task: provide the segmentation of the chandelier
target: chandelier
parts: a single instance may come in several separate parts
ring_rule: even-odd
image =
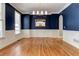
[[[32,15],[47,15],[49,13],[46,11],[32,11]]]

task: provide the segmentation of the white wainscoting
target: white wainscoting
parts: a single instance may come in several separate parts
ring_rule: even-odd
[[[35,37],[49,37],[56,38],[54,37],[58,38],[57,37],[59,38],[59,30],[22,30],[20,34],[16,35],[14,31],[15,30],[10,30],[5,32],[5,37],[1,39],[0,40],[0,49],[1,49],[13,43],[22,38],[26,38]],[[63,40],[72,45],[75,47],[79,48],[79,31],[74,31],[64,30],[63,33]],[[77,43],[77,41],[78,41],[78,42]]]
[[[3,21],[3,32],[2,30],[3,34],[3,37],[0,37],[0,49],[1,49],[13,43],[14,42],[15,42],[20,39],[23,38],[21,33],[17,35],[16,35],[14,30],[10,30],[6,31],[5,28],[5,3],[0,4],[2,5],[2,12],[1,13],[2,17],[0,19],[1,20]]]
[[[54,37],[52,38],[56,37],[55,38],[59,37],[59,31],[57,30],[48,30],[50,29],[42,30],[43,29],[40,30],[36,29],[38,30],[33,30],[29,31],[32,33],[30,33],[30,37]]]
[[[78,48],[79,48],[79,31],[73,31],[67,30],[63,30],[63,37],[64,41],[65,41],[70,44]]]
[[[25,29],[23,30],[22,31],[22,36],[25,38],[30,38],[30,30],[29,29]]]
[[[15,34],[14,30],[10,30],[5,32],[5,37],[0,39],[0,49],[1,49],[13,43],[22,38],[23,38],[21,33],[17,35]]]
[[[0,39],[0,49],[1,49],[17,41],[18,40],[22,39],[20,38],[24,38],[37,37],[47,37],[58,38],[59,36],[59,30],[43,30],[37,29],[39,30],[22,30],[21,33],[16,35],[14,30],[11,30],[5,31],[5,37]]]
[[[26,29],[28,30],[22,30],[23,35],[25,38],[34,37],[49,37],[58,38],[59,36],[59,30],[55,30],[51,29],[52,30],[48,29],[34,29],[30,30]]]

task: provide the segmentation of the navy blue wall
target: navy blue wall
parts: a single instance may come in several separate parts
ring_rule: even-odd
[[[50,19],[48,19],[49,21],[50,26],[49,24],[50,28],[51,29],[58,29],[59,27],[59,14],[52,14],[50,17]]]
[[[31,15],[25,14],[21,14],[22,18],[21,19],[21,29],[58,29],[59,25],[58,26],[59,20],[58,22],[59,15],[58,14],[46,15],[38,16],[40,15]],[[6,20],[5,24],[6,22],[5,27],[6,25],[6,30],[14,30],[15,28],[15,10],[19,12],[18,10],[17,10],[9,4],[8,3],[4,4],[6,5],[5,12],[6,10],[6,15],[5,16]],[[46,19],[46,27],[40,28],[36,28],[35,25],[35,19]]]
[[[60,13],[61,14],[62,14],[64,19],[63,22],[64,25],[63,26],[65,30],[79,30],[79,3],[72,3],[70,6]]]
[[[15,10],[20,13],[20,12],[10,5],[11,4],[6,3],[5,6],[5,29],[8,30],[14,30],[15,28]]]
[[[21,21],[21,29],[30,29],[30,15],[25,15],[27,14],[23,15],[22,14]]]
[[[35,15],[22,15],[21,23],[22,25],[21,24],[22,29],[58,29],[59,27],[58,23],[59,25],[59,19],[58,21],[59,15],[57,14],[54,14],[50,15],[41,15],[43,16]],[[40,28],[35,27],[35,19],[46,19],[46,27]]]
[[[5,23],[6,29],[7,30],[13,30],[14,28],[14,21],[15,23],[14,18],[14,9],[8,4],[6,4],[5,6],[5,10],[6,14],[5,16],[6,20],[5,21],[6,25]]]

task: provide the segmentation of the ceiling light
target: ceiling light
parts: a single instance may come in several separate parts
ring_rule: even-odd
[[[39,11],[38,10],[36,14],[39,15]]]
[[[35,15],[35,11],[33,11],[32,14]]]
[[[47,15],[47,11],[45,11],[45,15]]]
[[[42,16],[44,14],[42,10],[41,13]]]

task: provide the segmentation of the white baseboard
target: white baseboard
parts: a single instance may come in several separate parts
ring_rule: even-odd
[[[76,41],[79,41],[79,31],[75,31],[65,30],[63,32],[63,37],[64,41],[72,45],[77,48],[79,48],[79,42]]]
[[[34,37],[54,37],[52,38],[56,37],[55,38],[61,37],[59,35],[59,30],[53,30],[45,29],[47,30],[43,29],[45,30],[41,29],[34,29],[30,30],[22,30],[22,32],[25,38]]]
[[[13,43],[22,38],[26,38],[37,37],[44,37],[57,38],[59,37],[59,30],[22,30],[20,34],[16,35],[14,31],[15,30],[8,30],[10,31],[5,31],[5,38],[0,39],[0,49],[1,49]]]
[[[14,31],[15,30],[8,30],[10,31],[6,31],[5,34],[5,38],[1,38],[0,41],[0,49],[1,49],[17,41],[17,40],[21,40],[19,39],[23,38],[21,34],[16,35]]]

